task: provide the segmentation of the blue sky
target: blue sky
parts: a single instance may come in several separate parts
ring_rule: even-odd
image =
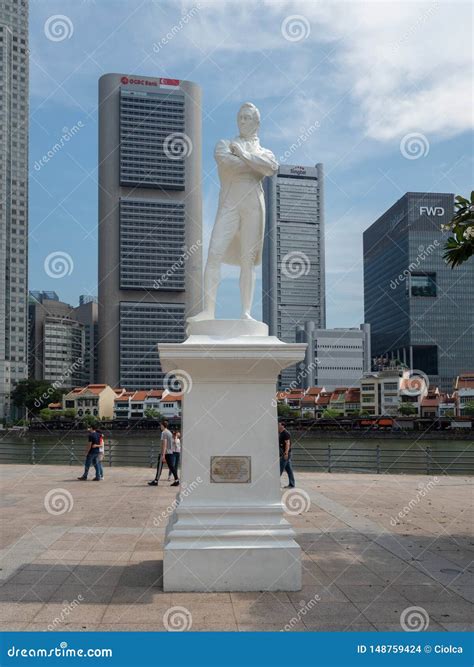
[[[30,0],[30,289],[55,290],[62,299],[76,305],[80,293],[97,294],[97,80],[106,72],[188,79],[201,84],[203,91],[203,186],[205,247],[213,224],[218,192],[212,149],[219,138],[235,136],[235,114],[242,101],[253,101],[262,112],[261,142],[279,157],[292,150],[288,163],[311,165],[321,161],[325,168],[327,326],[357,326],[363,319],[362,260],[362,231],[407,191],[471,192],[473,168],[472,133],[472,38],[470,31],[472,8],[468,2],[345,2],[265,0],[170,2],[158,0]],[[238,287],[235,269],[229,268],[218,296],[218,317],[238,317]],[[53,279],[45,269],[45,258],[58,251],[71,257],[68,275]],[[73,126],[81,128],[45,165],[34,165]],[[290,149],[300,135],[307,137],[295,151]],[[260,317],[261,298],[258,292],[254,311]],[[410,134],[420,136],[410,143]]]

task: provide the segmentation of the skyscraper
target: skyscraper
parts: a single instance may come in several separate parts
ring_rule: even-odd
[[[326,391],[333,390],[339,387],[358,387],[363,374],[371,370],[370,331],[370,326],[362,323],[359,328],[317,329],[312,321],[307,321],[304,327],[298,327],[296,334],[297,342],[307,342],[305,361],[299,365],[301,381],[298,385],[305,388],[313,386],[324,387]]]
[[[31,295],[29,306],[29,377],[38,380],[45,380],[55,384],[59,387],[68,387],[81,386],[89,382],[90,358],[92,352],[86,324],[78,316],[78,311],[88,307],[84,306],[75,308],[57,299],[48,299],[44,292],[39,299]],[[96,306],[96,304],[89,304],[89,307]]]
[[[10,414],[9,394],[17,382],[27,377],[27,290],[28,246],[28,91],[29,79],[28,56],[28,0],[0,0],[0,140],[1,144],[0,181],[0,420]]]
[[[201,142],[201,89],[190,81],[106,73],[99,82],[99,381],[114,386],[120,385],[130,389],[146,389],[162,386],[163,377],[157,347],[158,342],[179,342],[185,338],[185,317],[199,311],[202,297]]]
[[[381,358],[391,361],[399,360],[412,370],[419,370],[428,375],[431,384],[439,386],[442,391],[452,391],[454,377],[473,368],[474,344],[474,262],[468,262],[453,270],[442,258],[446,235],[440,228],[452,218],[454,210],[454,195],[447,193],[427,193],[407,192],[365,231],[363,236],[365,321],[371,325],[372,354],[381,364]]]
[[[296,326],[303,326],[308,321],[313,321],[317,328],[325,328],[325,279],[324,244],[323,164],[318,164],[314,167],[291,165],[280,166],[276,174],[264,181],[266,205],[266,225],[262,269],[262,298],[263,320],[269,327],[269,333],[276,336],[285,342],[296,342]],[[296,381],[296,365],[281,372],[279,383],[280,388],[288,387]]]

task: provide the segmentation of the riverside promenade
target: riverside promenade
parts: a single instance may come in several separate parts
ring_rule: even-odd
[[[147,487],[152,471],[142,468],[109,468],[104,482],[77,482],[78,467],[61,466],[2,465],[2,520],[0,562],[0,626],[2,630],[67,631],[71,630],[214,631],[329,631],[402,630],[465,631],[471,629],[473,593],[472,477],[454,476],[299,473],[293,496],[282,491],[288,518],[293,525],[303,552],[303,589],[294,593],[163,593],[162,568],[164,532],[176,495],[163,476],[159,487]]]

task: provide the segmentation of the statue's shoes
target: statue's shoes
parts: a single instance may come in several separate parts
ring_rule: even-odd
[[[213,314],[207,311],[203,311],[192,317],[188,317],[187,320],[188,323],[200,321],[205,320],[214,320],[215,318]]]

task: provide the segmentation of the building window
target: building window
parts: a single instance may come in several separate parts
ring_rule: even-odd
[[[425,274],[411,274],[410,282],[411,290],[411,296],[420,297],[436,297],[436,273],[427,273]]]

